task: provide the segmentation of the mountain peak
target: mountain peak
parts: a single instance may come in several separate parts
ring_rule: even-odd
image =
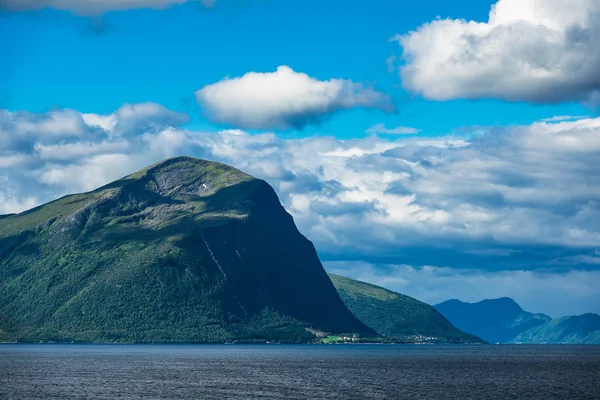
[[[203,163],[204,162],[212,163],[216,163],[221,164],[219,163],[214,161],[202,159],[197,158],[189,156],[173,156],[157,162],[149,166],[148,168],[165,164],[184,162],[189,162],[187,161]]]
[[[159,170],[165,168],[187,168],[191,166],[195,166],[199,168],[204,168],[208,169],[213,168],[218,168],[224,171],[230,171],[238,173],[238,174],[247,175],[241,171],[229,165],[215,161],[196,158],[188,156],[177,156],[168,158],[155,163],[143,169],[142,171],[155,170]]]
[[[4,217],[0,219],[7,222],[0,231],[0,236],[36,227],[49,222],[73,221],[68,225],[76,225],[80,228],[101,228],[104,223],[109,224],[123,220],[125,215],[131,215],[135,226],[141,219],[147,228],[163,227],[167,224],[180,222],[184,218],[207,221],[210,225],[247,217],[255,205],[268,206],[280,205],[274,191],[266,182],[255,178],[233,167],[217,162],[181,156],[161,161],[90,192],[70,195],[21,213],[17,216]]]
[[[516,311],[523,312],[523,310],[519,304],[513,299],[508,297],[500,297],[502,298],[490,299],[486,299],[476,304],[484,304],[488,306],[492,305],[506,309],[512,309]]]
[[[508,297],[500,297],[502,298],[490,299],[485,299],[478,302],[467,302],[457,299],[450,299],[436,305],[436,307],[441,306],[465,306],[486,307],[484,308],[493,307],[500,307],[504,309],[511,308],[513,311],[518,309],[519,313],[523,311],[519,304],[513,299]]]
[[[438,305],[447,304],[468,304],[458,299],[454,298],[455,299],[450,299],[438,304]]]
[[[183,156],[178,156],[158,162],[106,186],[107,187],[118,185],[126,186],[137,181],[144,181],[148,189],[162,193],[169,194],[176,192],[201,195],[213,193],[221,189],[245,182],[257,179],[231,166],[218,162]]]
[[[511,303],[509,304],[514,304],[518,305],[518,303],[513,299],[509,297],[499,297],[501,298],[491,299],[487,299],[488,301],[492,301],[506,303],[506,304]]]
[[[550,317],[540,314],[533,314],[525,311],[512,299],[507,297],[488,299],[475,303],[468,303],[457,301],[446,301],[435,306],[446,318],[458,328],[478,336],[491,343],[502,342],[508,342],[521,332],[549,321]]]
[[[0,219],[0,257],[3,261],[0,270],[0,340],[21,340],[157,342],[220,342],[234,340],[254,340],[309,341],[314,339],[314,329],[326,332],[374,334],[372,330],[356,319],[344,305],[324,271],[314,247],[297,229],[292,218],[281,205],[274,190],[265,182],[224,164],[187,157],[176,157],[155,164],[91,192],[67,196],[18,215]]]

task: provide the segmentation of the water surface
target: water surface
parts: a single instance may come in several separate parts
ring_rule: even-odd
[[[524,346],[462,345],[453,346],[409,345],[223,345],[0,345],[0,399],[279,399],[392,399],[396,398],[439,399],[496,399],[519,398],[542,399],[600,399],[600,346]]]

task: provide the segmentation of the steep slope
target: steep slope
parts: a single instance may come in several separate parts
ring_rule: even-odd
[[[360,320],[380,334],[388,337],[401,338],[416,336],[432,337],[442,342],[481,342],[481,339],[461,331],[453,326],[450,322],[431,306],[415,299],[374,285],[333,274],[329,275],[341,298],[350,311]]]
[[[513,300],[509,298],[500,298],[498,299],[484,300],[477,303],[467,303],[454,299],[439,304],[434,307],[455,326],[464,331],[480,337],[491,343],[507,343],[521,333],[550,321],[550,317],[543,314],[533,314],[525,311]]]
[[[522,333],[512,340],[513,343],[541,343],[556,344],[560,343],[571,344],[600,344],[600,315],[589,313],[578,316],[569,316],[553,319],[540,326],[533,328]]]
[[[312,243],[299,233],[291,217],[281,205],[273,189],[265,182],[226,165],[184,157],[164,161],[89,193],[68,196],[18,215],[0,219],[0,338],[7,340],[30,340],[154,342],[219,342],[233,340],[262,339],[305,341],[313,337],[305,328],[312,327],[329,332],[370,334],[374,333],[354,317],[343,304],[322,267]]]

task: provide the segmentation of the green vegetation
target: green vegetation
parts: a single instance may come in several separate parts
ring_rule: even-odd
[[[390,291],[380,287],[329,273],[331,279],[341,298],[350,311],[360,320],[385,338],[376,340],[382,342],[455,342],[459,343],[482,342],[481,339],[461,331],[455,327],[431,306],[410,297]]]
[[[0,232],[0,237],[12,234],[44,224],[51,224],[68,216],[82,218],[78,211],[102,211],[102,208],[117,206],[119,210],[108,215],[93,215],[97,217],[104,217],[104,221],[91,222],[105,222],[106,226],[117,225],[119,230],[126,231],[126,227],[135,223],[142,217],[152,224],[151,228],[161,228],[181,221],[183,217],[190,215],[208,225],[212,222],[222,222],[230,218],[242,218],[247,215],[249,208],[248,196],[264,181],[258,180],[238,170],[223,164],[190,158],[181,157],[161,162],[122,179],[88,193],[70,195],[18,215],[10,215],[3,220]]]
[[[308,329],[312,328],[331,333],[351,332],[374,334],[344,307],[320,263],[313,245],[300,233],[268,184],[226,165],[184,157],[164,161],[89,193],[68,196],[21,214],[0,218],[0,340],[108,342],[213,342],[255,341],[306,342],[316,338]]]

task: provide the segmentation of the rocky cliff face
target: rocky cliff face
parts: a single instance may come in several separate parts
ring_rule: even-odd
[[[312,244],[301,234],[269,185],[226,165],[183,157],[162,162],[90,193],[68,196],[24,213],[0,219],[0,340],[28,340],[156,342],[215,342],[256,339],[291,341],[309,341],[312,336],[305,328],[341,333],[373,333],[346,309],[322,267]]]

